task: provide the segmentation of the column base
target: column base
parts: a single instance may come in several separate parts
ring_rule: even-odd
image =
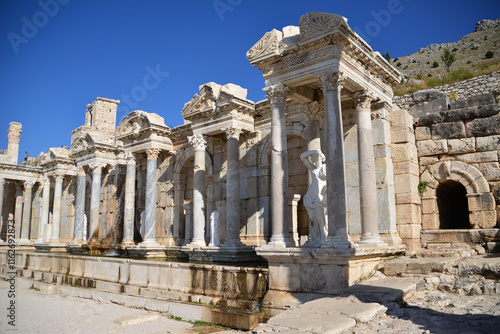
[[[83,244],[83,240],[82,239],[81,243],[76,243],[79,241],[74,241],[70,244],[67,247],[68,252],[76,254],[85,254],[90,252],[90,250],[87,246]]]
[[[207,246],[200,248],[183,247],[182,251],[188,255],[190,261],[198,261],[216,263],[228,263],[232,264],[237,263],[253,263],[265,265],[266,263],[265,259],[257,255],[254,246],[247,246],[243,244],[243,246],[238,245],[230,246],[229,245],[218,247],[213,247]]]
[[[132,246],[133,246],[136,244],[132,241],[123,241],[120,243],[120,247],[124,249],[127,247]]]
[[[17,245],[24,246],[28,246],[34,244],[28,239],[19,239],[16,243]]]
[[[371,246],[387,246],[387,243],[383,242],[380,237],[379,235],[362,235],[360,241],[356,244],[355,245],[356,247]]]
[[[295,245],[293,241],[289,238],[281,237],[271,237],[271,238],[270,242],[263,246],[261,247],[274,248],[282,248],[295,247]]]
[[[159,247],[161,245],[153,239],[147,239],[143,241],[137,246],[144,248]]]
[[[206,243],[205,240],[192,240],[190,243],[185,246],[186,247],[191,248],[195,248],[206,247]]]
[[[332,237],[328,237],[326,241],[319,247],[324,248],[345,249],[349,249],[354,248],[354,243],[347,238]]]

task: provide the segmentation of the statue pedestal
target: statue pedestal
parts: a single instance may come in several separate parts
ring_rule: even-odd
[[[189,255],[189,261],[215,262],[222,263],[242,263],[246,264],[250,263],[265,264],[265,260],[256,254],[255,247],[243,245],[233,246],[224,245],[217,247],[206,246],[199,248],[195,248],[187,246],[182,247],[182,251]]]
[[[290,248],[280,247],[274,248],[267,246],[256,249],[257,253],[268,261],[269,273],[269,290],[264,299],[262,305],[268,315],[272,315],[286,308],[295,307],[307,301],[324,296],[340,294],[346,288],[352,285],[373,271],[381,262],[390,257],[400,254],[405,250],[405,246],[369,247],[363,247],[347,249],[323,248],[302,248],[294,247]]]

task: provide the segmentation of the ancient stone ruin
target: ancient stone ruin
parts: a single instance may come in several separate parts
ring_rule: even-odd
[[[473,80],[486,80],[480,94],[454,99],[439,90],[420,91],[411,96],[394,98],[392,89],[400,80],[400,73],[353,31],[341,15],[312,12],[302,16],[298,25],[268,32],[246,53],[250,63],[263,73],[267,100],[255,102],[247,99],[247,90],[234,84],[205,83],[181,111],[185,124],[170,129],[161,115],[137,109],[116,123],[116,110],[120,101],[99,97],[86,107],[85,124],[72,131],[70,148],[53,147],[38,157],[36,163],[17,165],[21,124],[10,122],[8,149],[0,157],[0,239],[0,262],[6,272],[8,241],[15,240],[17,271],[32,279],[164,300],[172,314],[180,311],[182,302],[199,311],[199,319],[247,329],[255,327],[264,310],[268,316],[320,296],[338,294],[374,270],[382,261],[405,252],[463,247],[493,251],[499,241],[500,170],[499,165],[500,140],[499,73]],[[167,258],[160,261],[142,261],[146,258]],[[12,237],[8,226],[15,226]]]

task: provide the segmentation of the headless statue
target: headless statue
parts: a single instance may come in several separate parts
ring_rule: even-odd
[[[310,240],[303,246],[308,247],[318,247],[325,242],[328,234],[326,191],[326,172],[324,163],[325,157],[323,153],[319,150],[309,150],[300,155],[301,160],[308,169],[311,177],[311,183],[305,196],[304,197],[304,202],[309,218],[309,230]]]
[[[211,215],[210,216],[210,230],[211,234],[209,246],[220,246],[220,242],[218,232],[219,218],[219,214],[217,211],[213,211]]]

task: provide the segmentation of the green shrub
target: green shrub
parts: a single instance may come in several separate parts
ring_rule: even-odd
[[[434,68],[435,68],[439,67],[439,63],[436,61],[434,61],[431,67]]]
[[[493,51],[488,51],[485,55],[485,57],[489,59],[490,58],[492,58],[494,54]]]
[[[429,77],[432,77],[432,74],[430,73],[429,72],[427,76]]]
[[[455,55],[452,53],[447,49],[445,49],[443,55],[442,53],[441,59],[445,65],[448,72],[450,71],[450,68],[453,63],[454,61],[455,63]]]
[[[401,63],[399,61],[396,65],[397,67],[401,66]]]

